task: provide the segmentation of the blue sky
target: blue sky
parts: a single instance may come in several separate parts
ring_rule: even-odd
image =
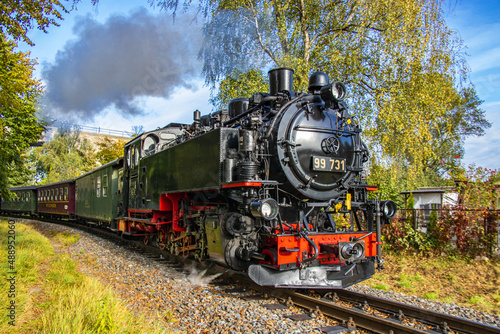
[[[499,17],[500,11],[500,1],[496,0],[477,1],[469,0],[465,1],[449,1],[446,12],[446,18],[449,27],[460,35],[467,47],[468,61],[471,71],[470,77],[476,88],[480,99],[484,101],[482,109],[486,111],[487,119],[492,123],[492,127],[488,130],[485,136],[466,139],[465,146],[466,153],[464,163],[469,164],[474,163],[479,166],[495,169],[500,169],[500,160],[498,156],[500,152],[500,21]]]
[[[496,158],[500,151],[500,20],[497,16],[500,12],[500,1],[496,0],[479,1],[467,0],[448,0],[445,6],[445,17],[449,27],[463,39],[468,55],[467,59],[471,70],[470,77],[478,92],[480,99],[484,101],[482,108],[486,111],[486,115],[492,126],[483,137],[467,139],[465,143],[466,154],[462,162],[467,165],[474,163],[479,166],[500,170],[500,159]],[[141,98],[137,103],[149,113],[145,115],[125,118],[121,114],[110,108],[93,119],[81,119],[80,125],[95,126],[112,129],[130,131],[132,125],[143,125],[146,131],[174,122],[191,122],[193,111],[198,109],[204,114],[211,112],[212,108],[208,101],[210,94],[208,88],[203,86],[203,80],[191,80],[191,87],[176,88],[168,100],[160,97]],[[75,27],[78,17],[87,16],[103,24],[111,15],[128,15],[142,6],[155,13],[159,10],[150,8],[146,0],[101,0],[97,8],[93,8],[88,0],[79,5],[77,10],[65,15],[59,27],[51,27],[48,34],[38,31],[32,31],[29,36],[37,44],[33,47],[21,45],[22,50],[31,51],[32,57],[38,58],[37,75],[41,79],[43,63],[54,63],[55,56],[64,49],[67,44],[76,38]],[[194,23],[193,29],[200,29]]]

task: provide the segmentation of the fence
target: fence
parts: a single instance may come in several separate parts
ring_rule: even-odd
[[[99,127],[82,126],[78,125],[77,127],[75,124],[75,129],[77,129],[81,131],[86,132],[101,134],[117,136],[122,137],[133,137],[134,134],[130,132],[126,131],[114,130],[110,129],[106,129]]]

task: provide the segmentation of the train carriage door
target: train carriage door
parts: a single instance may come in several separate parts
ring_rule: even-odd
[[[124,209],[124,199],[123,195],[124,187],[124,177],[123,170],[122,168],[118,170],[117,190],[116,194],[117,198],[117,216],[122,216],[125,214]]]
[[[129,192],[128,205],[129,209],[139,208],[139,196],[138,192],[139,182],[139,177],[138,173],[139,169],[140,147],[140,141],[138,141],[130,146],[127,151],[127,160],[129,175]]]

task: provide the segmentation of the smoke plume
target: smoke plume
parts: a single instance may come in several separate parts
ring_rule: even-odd
[[[193,23],[191,19],[177,17],[174,23],[171,17],[164,15],[152,15],[143,8],[126,16],[112,16],[104,23],[99,23],[88,16],[79,18],[73,29],[77,39],[67,43],[62,51],[58,51],[54,64],[44,64],[42,74],[47,86],[44,102],[44,113],[56,118],[77,118],[92,119],[106,108],[115,107],[125,117],[144,113],[138,104],[139,97],[161,97],[168,98],[177,88],[184,87],[192,90],[191,81],[200,76],[200,66],[197,55],[202,39],[200,28]]]

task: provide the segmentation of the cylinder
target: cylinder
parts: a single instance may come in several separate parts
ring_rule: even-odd
[[[241,161],[238,165],[238,179],[241,180],[252,180],[254,177],[258,172],[259,167],[257,163],[253,161],[249,160],[250,161]]]
[[[269,87],[271,95],[275,95],[279,92],[283,91],[287,91],[292,92],[293,90],[293,70],[286,68],[279,68],[268,71],[269,81]]]

